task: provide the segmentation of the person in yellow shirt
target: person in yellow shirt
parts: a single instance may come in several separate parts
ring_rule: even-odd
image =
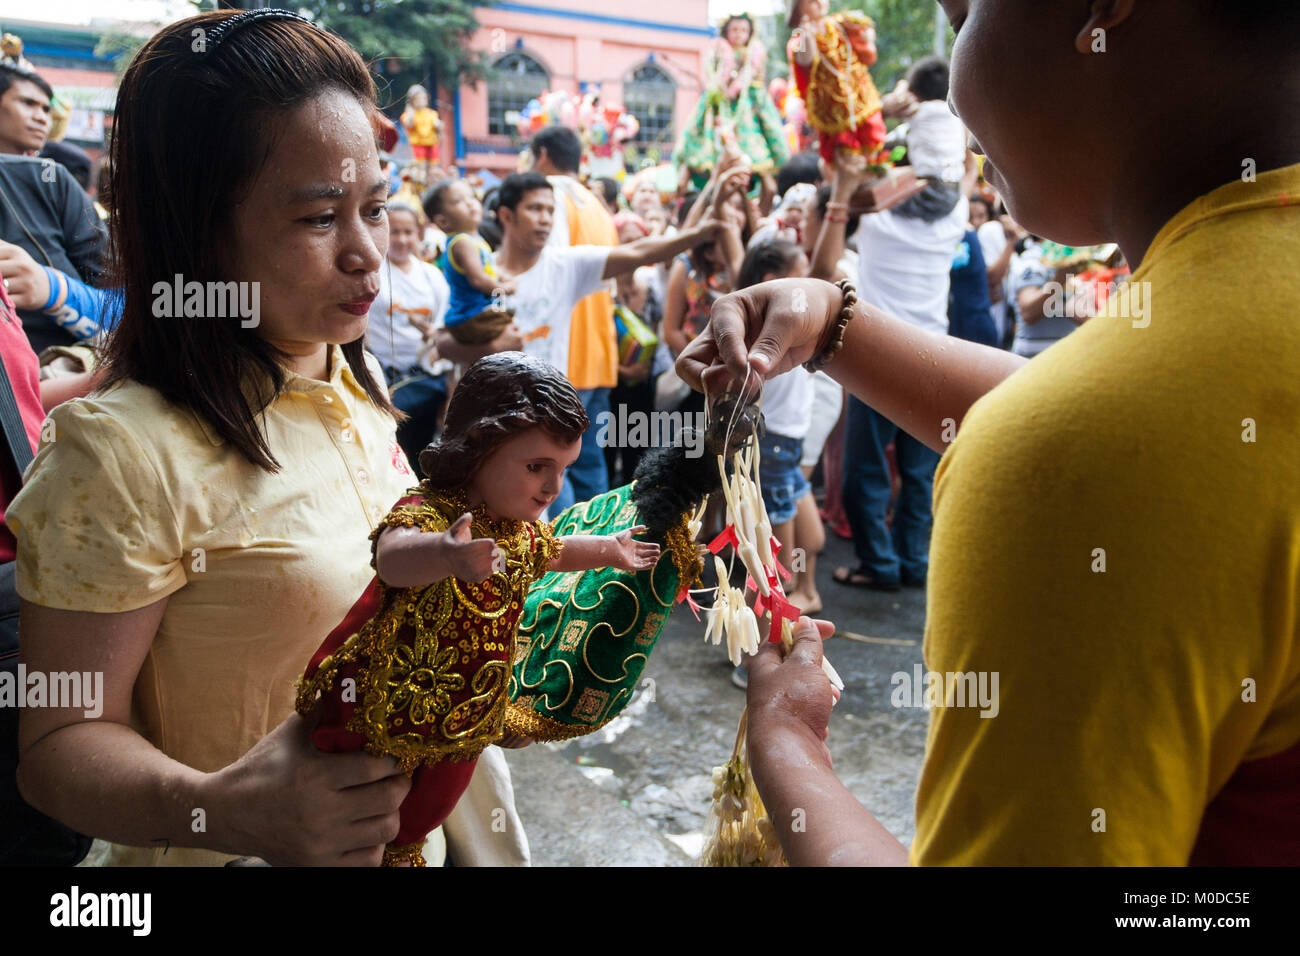
[[[845,295],[823,283],[790,280],[745,290],[715,304],[709,329],[678,360],[682,377],[772,375],[817,356],[848,390],[944,455],[937,474],[924,659],[936,687],[911,848],[903,847],[835,778],[824,741],[833,695],[817,664],[832,625],[803,621],[789,657],[770,645],[754,658],[749,685],[749,745],[755,779],[791,863],[852,864],[1295,865],[1300,862],[1300,491],[1300,277],[1300,138],[1295,131],[1300,89],[1293,81],[1259,90],[1256,77],[1300,75],[1300,8],[1291,2],[1042,4],[1028,0],[943,0],[955,30],[952,104],[989,160],[984,171],[1026,229],[1076,246],[1117,239],[1135,272],[1099,316],[1031,363],[991,348],[924,333],[859,302],[843,314],[843,349],[832,353]],[[1068,113],[1055,107],[1085,93],[1095,101],[1128,103],[1119,114]],[[992,700],[970,701],[971,679],[997,691]],[[793,808],[803,808],[804,831],[792,831]]]
[[[396,421],[377,359],[365,352],[362,339],[388,241],[387,186],[377,163],[373,82],[362,59],[339,38],[285,11],[216,11],[165,26],[142,47],[123,77],[115,130],[112,193],[124,312],[108,346],[106,387],[54,410],[23,487],[4,516],[18,543],[16,578],[21,605],[21,661],[30,673],[102,674],[102,693],[92,709],[75,699],[21,712],[18,784],[27,802],[78,830],[111,842],[108,863],[217,866],[247,855],[276,864],[378,864],[410,784],[391,759],[320,753],[310,744],[310,723],[292,711],[302,663],[344,616],[371,577],[369,535],[415,479],[395,436]],[[500,752],[495,769],[480,765],[460,806],[465,842],[458,861],[526,862],[527,852]],[[240,158],[274,128],[262,165],[241,165]],[[266,118],[255,105],[275,98],[297,104]],[[208,56],[192,55],[193,30],[206,33]],[[269,72],[250,75],[246,65],[254,54]],[[213,209],[226,210],[230,220],[210,221]],[[165,146],[156,135],[160,119],[168,128]]]

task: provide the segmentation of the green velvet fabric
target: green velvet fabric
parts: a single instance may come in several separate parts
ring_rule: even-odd
[[[542,718],[544,723],[555,722],[551,739],[590,732],[616,716],[627,704],[673,606],[680,584],[680,575],[666,546],[654,568],[634,573],[607,568],[576,572],[551,572],[539,579],[528,592],[517,630],[516,658],[508,688],[511,700]],[[626,485],[565,510],[555,522],[555,535],[611,534],[637,525],[637,512]]]

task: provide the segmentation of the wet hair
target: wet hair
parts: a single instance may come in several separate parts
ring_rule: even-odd
[[[28,70],[21,70],[5,65],[0,65],[0,96],[7,92],[14,81],[24,80],[35,85],[44,93],[47,98],[53,99],[54,95],[52,88],[46,80],[36,73]]]
[[[827,182],[818,187],[815,196],[815,204],[819,218],[824,223],[833,189],[832,185]],[[861,213],[850,213],[845,226],[845,237],[855,236],[861,217]]]
[[[110,287],[122,287],[124,299],[121,321],[107,342],[105,387],[128,378],[153,388],[174,403],[193,410],[252,464],[273,473],[280,468],[260,423],[261,414],[287,383],[284,354],[239,321],[155,317],[152,288],[181,274],[186,281],[227,282],[232,278],[225,257],[232,244],[234,211],[273,150],[285,114],[332,90],[356,97],[378,131],[374,84],[362,58],[340,37],[298,19],[268,19],[248,23],[199,56],[193,49],[195,31],[209,31],[240,12],[219,10],[183,19],[161,29],[142,46],[127,68],[119,88],[111,150]],[[345,360],[372,403],[399,419],[385,386],[366,362],[362,337],[341,346]],[[263,377],[270,387],[249,395],[243,387],[250,377]]]
[[[454,177],[446,177],[426,190],[421,199],[421,203],[425,214],[431,222],[442,212],[443,204],[449,199],[451,187],[460,180]]]
[[[816,185],[822,181],[818,153],[806,151],[793,155],[778,171],[776,177],[776,195],[784,196],[793,185],[804,182]]]
[[[921,101],[946,101],[949,94],[949,82],[950,72],[948,62],[942,57],[931,55],[922,58],[914,63],[907,72],[906,79],[910,91]]]
[[[580,440],[590,423],[577,391],[556,367],[541,359],[521,352],[501,352],[481,358],[472,364],[460,380],[449,403],[442,435],[419,454],[419,466],[431,488],[465,488],[486,459],[506,441],[532,428],[541,427],[564,444]]]
[[[535,134],[529,144],[530,151],[534,157],[540,157],[543,148],[551,162],[561,174],[576,174],[579,170],[582,152],[581,142],[574,131],[564,126],[554,125],[545,127]]]
[[[792,241],[781,238],[771,238],[755,244],[746,253],[735,284],[737,290],[760,284],[770,272],[785,278],[791,266],[803,251],[801,247]]]
[[[497,208],[507,208],[514,212],[527,193],[539,189],[552,190],[553,188],[545,176],[533,171],[521,173],[512,173],[503,180],[498,189]]]

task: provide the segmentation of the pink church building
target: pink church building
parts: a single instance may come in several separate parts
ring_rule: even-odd
[[[471,47],[487,52],[488,81],[444,93],[442,106],[452,107],[447,132],[454,136],[457,161],[467,172],[485,169],[500,175],[514,170],[521,142],[514,124],[518,114],[530,100],[546,89],[580,93],[597,84],[604,102],[620,102],[639,119],[640,130],[633,145],[646,159],[666,161],[702,92],[702,71],[715,28],[708,20],[708,0],[606,0],[598,4],[577,0],[526,0],[476,8],[480,25]]]

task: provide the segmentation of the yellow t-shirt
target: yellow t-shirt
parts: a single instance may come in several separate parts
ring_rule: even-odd
[[[1185,865],[1206,808],[1241,762],[1277,755],[1300,743],[1300,385],[1300,165],[1222,187],[1188,206],[1161,230],[1140,268],[1106,311],[1018,371],[974,406],[937,470],[925,659],[931,673],[998,672],[997,716],[982,717],[975,707],[936,707],[931,716],[911,861],[918,864]]]
[[[319,643],[344,616],[371,579],[369,533],[415,480],[396,438],[394,420],[370,401],[335,346],[328,383],[291,374],[285,391],[266,409],[265,434],[282,470],[274,476],[250,464],[195,413],[168,402],[155,390],[129,381],[99,397],[70,401],[51,412],[54,427],[26,474],[27,482],[4,517],[18,540],[17,589],[28,600],[52,608],[111,613],[134,610],[169,596],[168,606],[133,690],[132,727],[164,753],[190,767],[209,772],[230,764],[292,712],[296,682]],[[223,864],[232,857],[202,849],[112,847],[110,863],[134,865]],[[367,356],[376,381],[384,382],[376,360]]]

